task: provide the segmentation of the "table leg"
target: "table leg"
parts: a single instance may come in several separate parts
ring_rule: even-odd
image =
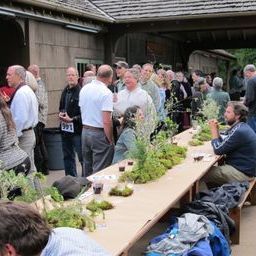
[[[193,188],[191,187],[184,195],[180,200],[180,207],[183,208],[183,206],[192,201],[193,197]]]

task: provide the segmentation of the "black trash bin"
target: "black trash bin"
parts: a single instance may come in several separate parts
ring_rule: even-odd
[[[50,170],[63,170],[64,168],[63,155],[62,148],[62,144],[60,130],[59,128],[45,128],[44,131],[44,135],[43,133],[45,145],[48,153],[48,165]]]

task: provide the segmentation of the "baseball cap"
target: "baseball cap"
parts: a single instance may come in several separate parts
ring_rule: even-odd
[[[123,61],[119,61],[115,63],[114,66],[115,67],[119,66],[117,67],[123,67],[127,69],[129,68],[129,66],[127,62]]]

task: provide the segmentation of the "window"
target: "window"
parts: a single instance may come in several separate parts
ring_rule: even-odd
[[[86,59],[78,58],[76,59],[75,60],[76,68],[77,68],[79,75],[79,77],[82,77],[84,72],[85,72],[86,68],[86,65],[89,64],[94,64],[96,67],[97,70],[98,68],[102,63],[103,65],[103,61],[102,60]]]

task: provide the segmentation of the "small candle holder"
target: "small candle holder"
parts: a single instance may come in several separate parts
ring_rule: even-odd
[[[93,188],[94,194],[101,194],[101,193],[103,189],[103,183],[99,182],[93,184]]]
[[[118,167],[120,172],[124,172],[125,170],[126,162],[124,161],[122,161],[118,163]]]
[[[128,160],[127,163],[129,166],[132,166],[134,162],[132,161],[134,160]]]

